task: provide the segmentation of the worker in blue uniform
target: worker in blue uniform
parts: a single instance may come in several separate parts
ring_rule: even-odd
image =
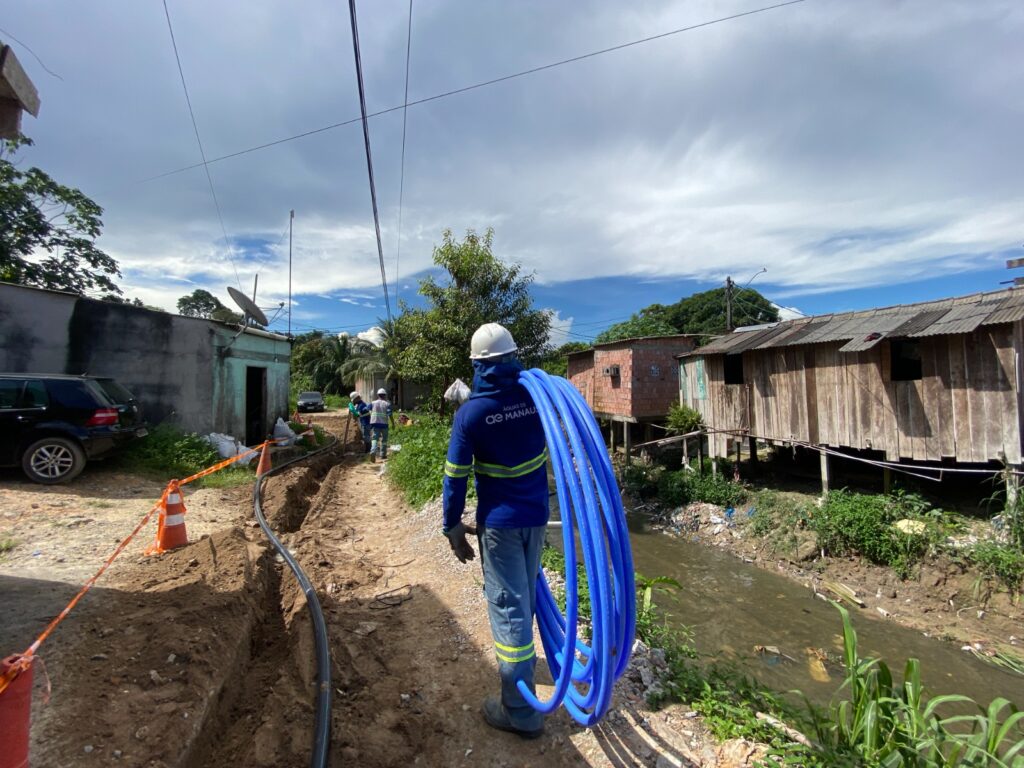
[[[471,343],[474,376],[471,397],[456,413],[448,450],[443,487],[444,533],[461,563],[474,558],[474,551],[465,536],[473,531],[462,523],[469,474],[474,472],[477,495],[476,532],[480,549],[488,611],[501,680],[501,698],[488,698],[483,705],[483,716],[490,726],[532,739],[543,733],[543,716],[529,705],[517,687],[520,681],[534,692],[535,649],[533,638],[537,578],[549,511],[545,433],[531,396],[517,380],[523,367],[516,357],[517,345],[508,330],[496,323],[487,323],[474,332]]]
[[[364,445],[365,453],[370,453],[371,447],[370,408],[362,399],[360,393],[353,391],[350,395],[350,402],[348,407],[351,417],[358,420]]]

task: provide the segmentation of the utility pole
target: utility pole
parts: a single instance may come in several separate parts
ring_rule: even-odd
[[[731,278],[732,277],[727,275],[725,287],[726,313],[726,330],[730,333],[733,329],[733,291],[734,283]]]
[[[294,215],[294,209],[290,210],[289,231],[289,260],[288,283],[288,336],[291,337],[292,303],[292,234]]]

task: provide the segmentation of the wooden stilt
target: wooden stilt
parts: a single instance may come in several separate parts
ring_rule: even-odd
[[[623,439],[625,454],[625,462],[626,466],[630,466],[632,459],[631,453],[632,445],[630,423],[626,422],[623,422]]]
[[[883,492],[887,494],[891,493],[892,489],[892,473],[890,467],[883,467]]]
[[[758,464],[757,439],[754,437],[749,437],[748,440],[749,456],[751,464]]]
[[[829,457],[823,447],[819,449],[820,455],[822,491],[822,495],[825,496],[829,493],[830,481],[830,472]]]
[[[682,449],[683,453],[682,458],[682,467],[689,467],[689,447],[688,439],[684,438],[682,442]]]
[[[609,421],[609,434],[610,452],[613,456],[616,450],[615,421]]]

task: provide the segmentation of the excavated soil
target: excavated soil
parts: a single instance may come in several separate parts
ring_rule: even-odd
[[[345,448],[287,469],[264,484],[263,510],[314,585],[326,615],[332,659],[332,766],[717,766],[750,765],[761,753],[757,746],[738,740],[720,746],[709,739],[699,717],[679,706],[654,713],[643,705],[646,669],[621,680],[613,708],[597,728],[581,729],[561,709],[548,719],[545,737],[529,743],[488,728],[480,717],[480,703],[499,686],[477,563],[459,564],[438,532],[439,509],[410,510],[383,480],[381,466],[364,462],[356,435]],[[45,675],[37,675],[32,741],[33,766],[239,767],[308,765],[312,739],[315,674],[313,633],[303,593],[251,519],[251,488],[188,493],[191,545],[162,556],[144,559],[131,549],[60,627],[42,650],[53,694],[44,704]],[[0,582],[16,619],[0,627],[3,654],[23,648],[72,593],[80,571],[92,572],[107,549],[134,524],[136,509],[51,534],[51,517],[80,513],[87,501],[111,505],[125,487],[115,482],[111,497],[96,490],[76,498],[74,485],[62,489],[68,505],[52,510],[39,504],[59,491],[26,487],[0,482],[0,491],[20,504],[18,556],[37,566],[30,579],[15,560],[0,561]],[[35,534],[48,543],[48,561],[32,555]],[[539,665],[541,695],[551,691],[543,659]],[[100,531],[84,550],[77,540],[83,530]]]

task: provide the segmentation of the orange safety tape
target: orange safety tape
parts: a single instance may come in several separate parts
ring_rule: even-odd
[[[50,623],[22,655],[22,660],[16,667],[12,667],[0,681],[0,694],[7,688],[11,681],[31,664],[32,658],[41,645],[91,588],[117,557],[150,520],[155,512],[161,508],[166,491],[160,501],[156,502],[127,537],[122,540],[99,569],[82,587],[66,606]]]
[[[42,644],[91,588],[117,557],[150,520],[154,514],[163,507],[167,494],[166,488],[160,499],[147,513],[129,535],[122,540],[99,569],[82,587],[66,606],[50,623],[25,652],[21,656],[18,662],[10,667],[6,673],[0,677],[0,694],[6,689],[18,674],[26,670],[31,666],[34,655]],[[280,438],[269,440],[236,456],[229,458],[180,481],[179,486],[184,485],[220,470],[243,458],[258,453],[269,443],[278,443],[286,438]]]

